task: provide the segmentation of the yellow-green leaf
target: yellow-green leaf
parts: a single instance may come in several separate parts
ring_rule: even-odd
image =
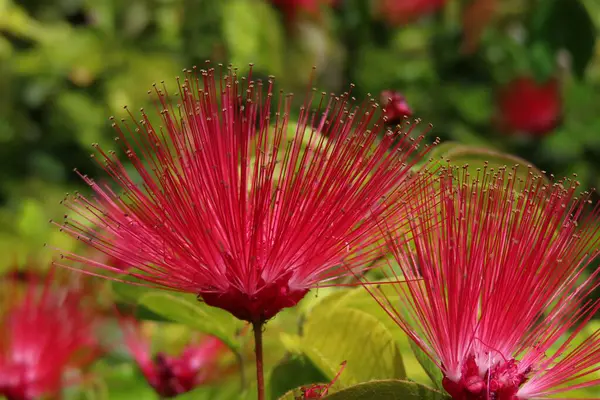
[[[139,303],[155,313],[172,321],[180,323],[197,330],[217,337],[224,343],[234,351],[239,351],[240,345],[236,337],[244,322],[237,319],[227,312],[223,310],[209,306],[200,302],[192,296],[178,295],[162,292],[150,292],[140,297]]]
[[[392,378],[402,379],[406,377],[403,361],[393,336],[385,326],[374,317],[365,312],[351,309],[341,308],[334,313],[312,313],[304,326],[304,334],[302,338],[301,347],[304,353],[324,374],[328,379],[332,379],[337,375],[341,363],[347,361],[346,367],[338,380],[344,385],[348,385],[375,379]]]
[[[442,383],[443,375],[441,371],[434,363],[413,341],[409,339],[409,344],[412,350],[415,357],[421,366],[433,383],[437,389],[442,389]]]
[[[359,310],[369,314],[385,326],[396,341],[396,343],[402,355],[403,362],[409,378],[418,382],[429,384],[431,383],[429,376],[423,368],[411,350],[410,345],[411,341],[396,323],[366,290],[362,288],[338,290],[321,299],[318,303],[314,304],[310,312],[315,314],[330,313],[335,313],[342,309],[350,309]],[[390,285],[382,285],[380,289],[394,306],[403,307],[398,290]],[[286,348],[292,352],[293,345],[298,342],[287,338]]]

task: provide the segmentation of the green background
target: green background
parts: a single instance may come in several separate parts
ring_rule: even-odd
[[[361,100],[371,93],[377,100],[383,90],[401,91],[416,116],[435,125],[430,136],[516,155],[557,176],[577,173],[585,188],[600,186],[600,49],[596,36],[600,20],[600,2],[593,0],[488,0],[496,6],[473,52],[461,51],[468,30],[461,18],[471,1],[449,1],[441,10],[398,26],[383,19],[378,1],[345,0],[333,7],[324,6],[316,13],[298,12],[293,19],[265,0],[0,0],[0,253],[0,270],[30,262],[46,265],[55,254],[51,248],[69,249],[75,245],[47,222],[52,218],[61,218],[65,211],[59,203],[67,191],[87,190],[72,169],[77,167],[93,176],[101,176],[89,157],[92,142],[110,148],[113,136],[108,116],[124,117],[124,104],[136,109],[149,105],[146,92],[153,82],[166,81],[169,86],[184,68],[203,64],[205,60],[236,64],[243,72],[252,61],[256,77],[275,75],[282,89],[302,94],[308,85],[313,64],[319,68],[313,85],[326,92],[343,92],[354,82],[354,95]],[[551,76],[559,79],[563,109],[560,123],[554,130],[538,136],[500,130],[495,123],[497,93],[503,85],[518,76],[531,76],[542,83]],[[334,374],[310,356],[292,329],[304,306],[286,312],[270,323],[267,340],[275,364],[286,351],[291,354],[277,372],[288,377],[287,367],[307,381],[285,383],[272,394]],[[99,384],[83,392],[73,389],[73,397],[155,399],[123,348],[96,366]],[[412,355],[407,341],[395,326],[382,327],[392,332],[409,378],[428,384],[428,377]],[[388,323],[373,307],[359,302],[345,310],[370,328]],[[161,347],[176,348],[181,333],[160,328],[153,334]],[[344,371],[347,379],[385,378],[393,359],[388,366],[373,366],[372,375],[356,376]],[[238,378],[233,376],[218,387],[236,396]],[[374,321],[364,321],[364,316],[355,317],[356,308],[366,307]],[[215,392],[197,393],[192,398],[218,398]],[[309,296],[302,304],[314,304],[326,296]],[[339,354],[333,354],[330,361],[337,369]],[[251,353],[252,345],[242,338],[243,347]]]

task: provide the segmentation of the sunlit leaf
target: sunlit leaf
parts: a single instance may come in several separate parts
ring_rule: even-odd
[[[349,289],[338,290],[323,298],[313,306],[310,312],[318,314],[335,313],[342,309],[350,309],[363,311],[374,317],[387,328],[395,340],[397,345],[400,350],[407,375],[411,379],[421,383],[432,384],[426,372],[425,372],[413,353],[410,346],[411,341],[389,315],[375,300],[368,291],[361,288]],[[378,290],[382,291],[392,304],[401,306],[400,296],[396,288],[391,285],[382,285]],[[300,346],[300,338],[289,336],[285,341],[286,348],[290,351],[298,350]]]
[[[443,389],[442,384],[443,375],[439,368],[434,364],[431,360],[412,340],[409,340],[409,344],[416,358],[423,369],[427,374],[437,389],[441,390]]]
[[[139,303],[153,312],[172,321],[180,323],[204,333],[218,337],[224,343],[234,351],[239,351],[240,345],[236,337],[243,325],[243,323],[224,310],[208,306],[204,303],[200,302],[192,296],[179,295],[163,292],[151,292],[140,296]]]
[[[331,380],[335,377],[340,369],[340,363],[347,361],[345,369],[338,379],[344,385],[376,379],[389,378],[404,378],[406,374],[401,355],[396,345],[394,338],[386,327],[374,317],[363,311],[341,308],[334,313],[312,313],[304,325],[304,333],[302,337],[302,350],[311,361]]]

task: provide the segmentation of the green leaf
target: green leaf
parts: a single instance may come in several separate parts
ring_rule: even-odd
[[[326,312],[334,312],[339,307],[344,307],[349,308],[349,303],[352,296],[355,292],[354,288],[349,290],[335,290],[329,293],[325,296],[323,296],[313,301],[311,307],[308,311],[312,313],[318,314]],[[368,295],[367,291],[364,293]]]
[[[541,2],[534,15],[532,23],[532,33],[533,43],[544,42],[554,50],[567,49],[571,55],[574,72],[579,78],[583,78],[586,68],[594,53],[597,32],[593,21],[584,4],[578,0],[548,0]]]
[[[92,143],[99,143],[104,149],[108,149],[114,146],[111,135],[107,135],[104,129],[106,125],[105,109],[91,96],[85,95],[74,90],[72,91],[63,91],[53,102],[53,111],[56,115],[58,125],[67,123],[78,133],[75,138],[82,147],[82,148],[89,149]]]
[[[439,368],[433,362],[412,340],[409,340],[409,344],[417,360],[437,389],[443,390],[442,383],[443,375]]]
[[[353,289],[339,289],[323,298],[313,306],[310,312],[319,314],[328,312],[335,313],[340,309],[353,309],[363,311],[374,317],[385,326],[394,338],[402,356],[404,365],[409,379],[426,384],[431,384],[431,380],[428,373],[424,370],[412,351],[410,345],[411,341],[396,323],[380,305],[375,300],[367,291],[361,288]],[[391,303],[400,306],[403,304],[399,293],[396,288],[389,285],[382,285],[378,290],[382,291]],[[301,352],[300,337],[295,337],[288,336],[280,338],[288,351],[297,352]]]
[[[313,312],[308,318],[304,326],[304,334],[301,339],[301,348],[304,353],[322,372],[331,381],[338,373],[342,362],[347,361],[346,367],[338,379],[342,386],[375,379],[390,378],[405,378],[406,374],[402,358],[392,334],[379,320],[365,312],[351,309],[339,308],[335,313],[323,312]]]
[[[467,85],[461,82],[461,84],[448,84],[445,89],[447,96],[453,100],[453,105],[460,115],[466,120],[471,123],[478,124],[483,124],[491,119],[493,112],[493,102],[492,93],[489,89],[489,85],[481,85],[473,84]]]
[[[291,390],[291,389],[326,381],[327,379],[320,370],[315,367],[309,359],[304,356],[290,355],[279,362],[273,369],[270,376],[269,384],[271,393],[271,398],[274,399],[278,398]]]
[[[181,323],[189,327],[210,335],[216,336],[235,352],[239,352],[240,348],[240,344],[236,337],[244,322],[237,319],[227,312],[223,310],[209,306],[204,303],[200,302],[192,296],[179,295],[162,292],[150,292],[142,296],[139,300],[139,304],[143,305],[153,312],[174,322]]]
[[[126,282],[122,282],[115,281],[111,282],[111,289],[116,298],[118,307],[124,304],[131,305],[136,305],[135,312],[135,317],[141,320],[156,321],[162,322],[171,320],[153,312],[146,307],[138,303],[140,298],[144,295],[156,290],[147,287],[128,283],[127,282],[140,282],[140,281],[130,276],[125,276],[121,278]]]
[[[117,298],[117,299],[130,304],[137,304],[140,298],[144,295],[154,290],[144,286],[126,283],[129,281],[134,282],[140,282],[132,277],[128,276],[124,276],[120,278],[125,282],[111,281],[111,288],[113,293]]]
[[[27,240],[41,247],[46,237],[46,235],[52,227],[48,224],[44,223],[47,219],[45,216],[45,211],[42,203],[34,199],[22,199],[21,204],[20,216],[17,227],[18,229],[18,233],[22,239]]]
[[[397,326],[393,320],[368,291],[362,288],[340,290],[326,297],[314,306],[311,313],[318,315],[325,315],[328,313],[335,314],[338,310],[349,309],[358,310],[369,314],[377,319],[386,326],[389,331],[394,333],[401,334],[401,330]],[[391,285],[381,285],[377,290],[382,292],[392,304],[401,304],[400,293]]]
[[[591,320],[574,338],[569,348],[573,349],[581,345],[593,335],[598,330],[600,330],[600,321],[596,320]],[[560,398],[576,399],[591,398],[598,398],[598,386],[591,386],[593,387],[582,388],[573,390],[563,393],[561,393]],[[583,383],[591,380],[600,379],[600,371],[594,371],[589,375],[579,377],[572,382],[574,387],[579,383]],[[564,343],[571,334],[570,332],[563,335],[558,341],[553,344],[547,354],[554,354]],[[561,359],[568,355],[569,352],[565,352],[559,359]]]
[[[531,56],[531,68],[538,83],[543,83],[551,79],[556,69],[556,59],[554,51],[548,43],[542,42],[536,42],[529,51]]]
[[[183,50],[191,65],[199,64],[208,59],[213,59],[216,50],[222,47],[222,5],[227,2],[218,2],[211,0],[184,0],[181,4],[182,8],[176,8],[185,10],[181,24],[181,32],[177,28],[178,22],[165,24],[165,27],[174,28],[173,35],[174,40],[183,40]],[[176,16],[176,21],[180,21],[180,17]]]
[[[124,400],[133,398],[140,399],[157,399],[157,396],[152,388],[148,384],[146,380],[143,376],[138,366],[133,363],[123,363],[117,364],[107,363],[106,360],[101,360],[94,365],[94,374],[103,380],[108,393],[107,398],[111,400]]]
[[[352,400],[356,399],[399,400],[440,400],[449,399],[449,396],[432,388],[414,382],[398,380],[382,380],[363,383],[338,391],[325,397],[328,400]]]
[[[42,38],[45,33],[42,24],[27,14],[26,7],[19,5],[19,2],[7,1],[0,1],[0,30],[10,33],[12,35],[32,40],[38,40]]]
[[[231,62],[239,67],[252,63],[256,63],[258,68],[270,67],[268,72],[276,75],[284,73],[283,62],[284,44],[282,39],[285,37],[281,23],[273,7],[263,1],[247,0],[231,0],[223,3],[222,15],[223,31],[230,53]]]

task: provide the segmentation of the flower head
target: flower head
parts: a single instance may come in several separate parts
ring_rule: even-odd
[[[21,297],[15,281],[5,282],[8,286],[5,308],[0,316],[0,324],[2,328],[0,335],[0,394],[10,400],[33,400],[48,395],[59,395],[64,385],[64,375],[69,367],[80,367],[92,360],[97,353],[98,346],[92,332],[93,318],[82,306],[80,292],[55,285],[54,273],[50,273],[41,286],[35,278],[26,280],[24,293]]]
[[[77,217],[66,218],[62,228],[85,243],[121,261],[128,266],[126,273],[155,285],[199,295],[207,304],[225,309],[241,320],[263,323],[284,308],[294,306],[310,288],[350,273],[346,263],[357,269],[381,252],[375,247],[377,226],[370,218],[394,213],[398,206],[385,201],[386,196],[409,197],[426,181],[410,172],[411,167],[428,149],[418,150],[420,139],[410,138],[409,131],[388,131],[378,140],[383,120],[375,118],[377,106],[374,102],[357,107],[350,106],[348,93],[338,97],[310,94],[300,110],[297,128],[288,133],[292,96],[275,97],[273,79],[265,85],[248,77],[239,77],[233,68],[219,80],[214,69],[190,72],[180,84],[177,103],[164,89],[155,89],[160,123],[151,122],[152,117],[142,110],[141,119],[114,125],[118,138],[142,183],[135,184],[136,175],[129,172],[114,152],[108,152],[98,147],[95,157],[118,186],[116,191],[83,175],[96,197],[87,198],[79,194],[66,198],[66,203]],[[63,258],[85,263],[97,271],[124,272],[119,268],[67,252]]]
[[[500,89],[498,100],[498,114],[499,121],[503,128],[512,131],[521,131],[536,135],[543,135],[555,128],[560,121],[562,110],[560,87],[556,78],[540,84],[530,77],[519,77]]]
[[[162,398],[171,398],[190,391],[219,377],[223,370],[218,368],[219,361],[226,350],[226,346],[221,341],[214,337],[206,337],[198,343],[188,345],[180,355],[174,356],[163,353],[158,353],[153,357],[147,340],[134,320],[122,318],[122,324],[126,343],[140,369],[148,382]]]
[[[486,168],[473,180],[466,172],[457,178],[452,176],[452,170],[439,178],[439,197],[422,200],[432,205],[421,209],[411,222],[408,232],[390,235],[390,246],[406,280],[394,285],[396,294],[366,286],[393,319],[443,371],[443,387],[455,400],[508,400],[540,398],[577,388],[593,386],[600,382],[589,375],[600,368],[600,330],[576,347],[572,344],[575,337],[600,307],[600,302],[585,299],[598,285],[599,268],[586,278],[583,271],[597,255],[598,229],[583,231],[577,225],[590,223],[597,217],[598,208],[590,214],[584,212],[588,196],[575,199],[576,184],[569,181],[548,184],[530,174],[526,182],[519,181],[514,170],[491,172]],[[567,335],[567,341],[559,345],[559,339]]]

